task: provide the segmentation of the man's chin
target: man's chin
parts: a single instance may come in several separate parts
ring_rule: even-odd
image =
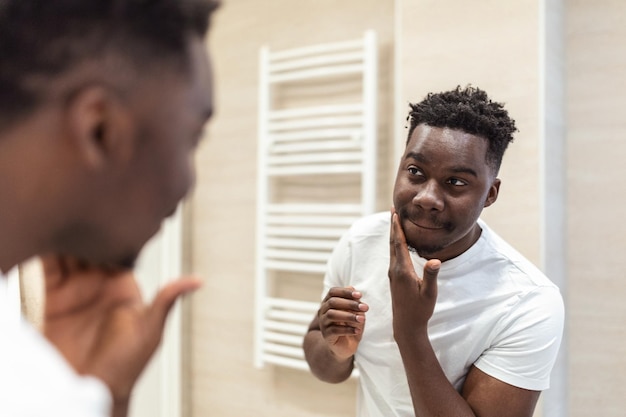
[[[137,255],[130,255],[125,257],[119,258],[114,261],[110,261],[103,262],[99,265],[102,269],[112,272],[118,272],[131,270],[136,266]]]
[[[440,246],[430,245],[419,244],[421,245],[415,245],[407,241],[409,251],[416,253],[421,257],[427,259],[435,258],[437,253],[444,249]]]
[[[130,255],[130,256],[123,258],[118,262],[118,266],[123,269],[132,269],[135,267],[137,259],[137,255]]]

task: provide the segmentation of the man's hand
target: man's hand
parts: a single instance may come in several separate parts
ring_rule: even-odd
[[[433,313],[437,297],[437,277],[441,263],[438,259],[430,259],[424,266],[423,279],[419,278],[415,271],[409,252],[406,240],[398,214],[392,208],[391,215],[390,246],[390,262],[388,274],[390,281],[390,287],[392,302],[394,336],[397,341],[399,337],[408,336],[410,332],[417,330],[426,331],[428,322]]]
[[[323,337],[332,352],[338,360],[344,360],[352,357],[355,353],[362,336],[365,323],[365,313],[369,307],[360,301],[362,294],[351,287],[343,288],[339,287],[335,287],[330,289],[328,293],[324,299],[318,312],[318,317],[319,327]]]
[[[59,350],[79,374],[92,375],[102,380],[110,388],[114,402],[114,415],[125,415],[132,388],[160,342],[168,313],[178,297],[197,289],[201,283],[196,279],[181,279],[170,283],[160,290],[151,304],[144,303],[132,272],[108,270],[85,265],[67,257],[47,256],[42,259],[45,280],[46,294],[44,317],[44,334]]]

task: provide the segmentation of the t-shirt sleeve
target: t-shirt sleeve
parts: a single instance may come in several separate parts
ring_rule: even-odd
[[[489,375],[514,386],[530,390],[544,390],[550,387],[550,374],[556,360],[560,345],[564,326],[564,305],[558,287],[549,287],[539,287],[523,296],[498,325],[496,336],[491,345],[474,364],[478,368]]]
[[[326,271],[324,279],[324,286],[322,294],[322,300],[326,295],[331,287],[344,287],[350,285],[349,281],[351,264],[350,232],[346,232],[341,238],[334,248],[330,257],[327,263]]]

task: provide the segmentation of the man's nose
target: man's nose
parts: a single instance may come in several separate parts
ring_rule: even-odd
[[[442,191],[439,185],[435,181],[431,180],[420,185],[413,199],[413,204],[420,206],[423,210],[433,210],[442,211],[444,205]]]

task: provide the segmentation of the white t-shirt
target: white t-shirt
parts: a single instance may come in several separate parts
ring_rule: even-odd
[[[0,416],[5,417],[109,417],[111,413],[111,397],[108,389],[98,378],[78,376],[56,349],[35,329],[21,317],[16,317],[11,308],[11,300],[8,299],[6,278],[0,274]]]
[[[441,366],[451,384],[459,391],[472,364],[491,376],[512,385],[531,390],[543,390],[549,387],[550,374],[561,342],[564,318],[563,302],[558,288],[533,265],[498,236],[483,222],[479,220],[482,233],[478,241],[462,255],[442,263],[438,278],[438,297],[434,313],[429,323],[429,338]],[[352,286],[363,294],[362,301],[369,305],[363,336],[355,356],[355,363],[359,370],[358,417],[414,416],[409,389],[402,361],[392,332],[392,309],[388,274],[390,213],[379,213],[357,221],[339,243],[330,259],[324,285],[324,296],[331,287]],[[410,253],[418,275],[422,276],[425,259]]]

